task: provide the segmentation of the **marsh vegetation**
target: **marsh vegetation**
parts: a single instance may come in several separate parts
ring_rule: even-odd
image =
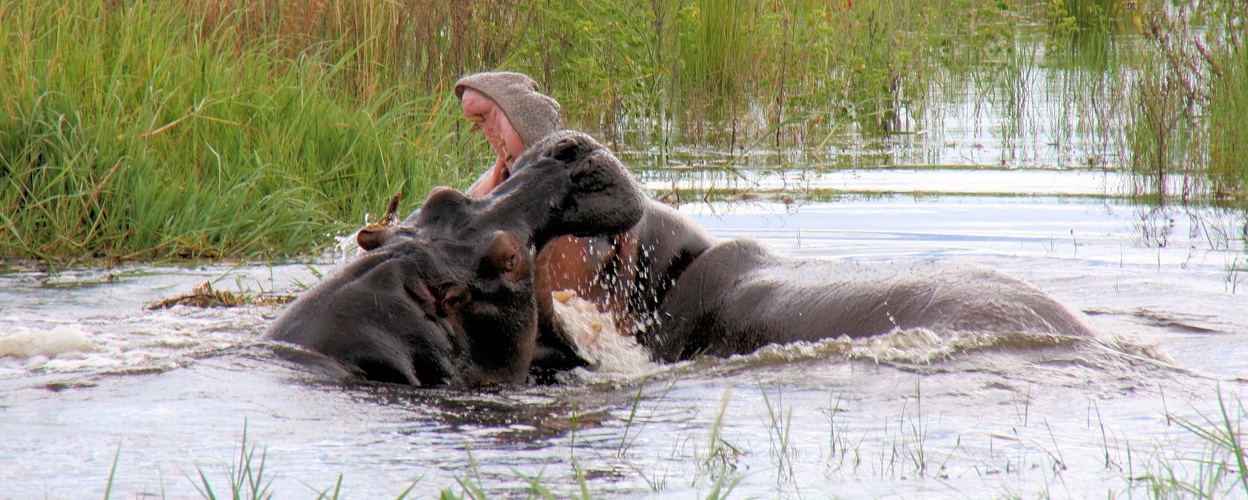
[[[636,168],[861,168],[940,161],[950,122],[976,122],[983,112],[1001,113],[999,166],[1105,167],[1138,175],[1127,191],[1146,203],[1186,202],[1243,205],[1248,171],[1248,54],[1242,1],[1179,4],[1106,0],[813,1],[633,0],[621,2],[347,1],[336,0],[51,2],[2,0],[0,13],[0,255],[62,260],[279,257],[318,251],[328,235],[360,224],[387,196],[402,190],[411,209],[434,184],[462,185],[486,153],[483,141],[468,132],[448,85],[464,73],[501,68],[528,72],[563,103],[568,122],[630,152]],[[901,136],[918,143],[922,159],[898,158],[892,152]],[[1040,139],[1056,152],[1028,151]]]

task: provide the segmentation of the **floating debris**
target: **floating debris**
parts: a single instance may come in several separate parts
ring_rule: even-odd
[[[164,309],[179,305],[204,308],[217,307],[236,307],[248,305],[281,305],[286,304],[294,300],[295,296],[291,294],[281,294],[260,292],[253,295],[242,293],[236,294],[232,292],[213,290],[210,281],[206,280],[194,288],[190,294],[170,298],[147,306],[148,310]]]

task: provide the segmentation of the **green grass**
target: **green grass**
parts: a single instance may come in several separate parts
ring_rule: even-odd
[[[1161,14],[1160,3],[1110,0],[878,0],[836,1],[622,0],[516,2],[383,0],[207,1],[0,0],[0,256],[46,259],[174,259],[279,257],[317,251],[333,234],[358,226],[397,190],[406,193],[404,211],[416,207],[434,184],[465,185],[490,152],[478,134],[469,133],[449,88],[455,78],[478,70],[509,69],[530,73],[562,104],[569,125],[596,134],[613,147],[657,148],[656,166],[679,144],[726,152],[725,167],[752,148],[797,149],[812,163],[830,161],[846,133],[869,140],[927,128],[934,93],[973,92],[1007,112],[1006,139],[1015,140],[1027,127],[1026,76],[1035,63],[1063,68],[1084,84],[1070,86],[1071,98],[1098,115],[1096,137],[1125,144],[1121,164],[1141,174],[1141,194],[1244,200],[1248,173],[1248,66],[1243,3],[1209,2],[1177,21]],[[1150,18],[1161,28],[1140,57],[1129,57],[1116,36],[1151,31]],[[1183,191],[1166,193],[1167,177],[1178,175]],[[1142,71],[1137,82],[1120,76],[1136,64]]]
[[[1243,200],[1248,198],[1248,90],[1248,47],[1243,44],[1248,35],[1248,28],[1244,27],[1244,18],[1248,16],[1248,7],[1245,7],[1239,22],[1239,43],[1217,51],[1212,64],[1212,77],[1209,88],[1209,107],[1206,122],[1210,135],[1208,150],[1208,168],[1215,194],[1221,197]]]
[[[1216,201],[1244,203],[1248,198],[1248,93],[1243,90],[1248,87],[1248,28],[1243,21],[1248,15],[1248,5],[1227,2],[1203,4],[1197,7],[1172,11],[1159,8],[1144,12],[1144,35],[1148,42],[1143,66],[1132,99],[1134,105],[1128,142],[1132,169],[1142,177],[1144,191],[1162,205],[1172,198],[1186,201],[1211,193]]]
[[[1248,494],[1248,430],[1243,427],[1248,417],[1248,411],[1241,400],[1227,400],[1219,387],[1217,394],[1217,407],[1207,412],[1199,412],[1197,418],[1186,418],[1166,412],[1166,420],[1198,437],[1205,445],[1203,452],[1195,457],[1189,454],[1171,454],[1158,456],[1145,477],[1149,495],[1154,498],[1221,498]]]
[[[248,25],[237,11],[214,22],[188,4],[173,3],[0,0],[0,95],[0,255],[51,258],[65,256],[117,259],[209,258],[260,255],[271,257],[310,251],[327,241],[325,233],[355,224],[397,190],[418,202],[432,185],[463,180],[476,141],[461,139],[458,111],[441,92],[421,97],[396,79],[349,93],[343,89],[360,83],[350,58],[368,49],[368,40],[355,46],[338,41],[312,46],[298,58],[286,57],[283,37],[264,34],[245,36]]]

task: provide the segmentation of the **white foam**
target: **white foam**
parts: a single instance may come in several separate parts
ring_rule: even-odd
[[[945,339],[927,328],[896,329],[886,334],[856,340],[851,343],[850,355],[854,357],[880,360],[901,361],[927,364],[937,360],[948,358],[955,352],[955,339]]]
[[[570,334],[579,355],[590,363],[598,372],[612,372],[630,375],[645,373],[653,370],[655,366],[650,360],[650,353],[630,335],[619,334],[610,316],[599,311],[595,305],[584,299],[561,291],[562,300],[554,300],[554,311],[565,331]]]
[[[41,361],[72,353],[77,353],[95,350],[93,344],[87,340],[85,331],[74,326],[60,325],[49,331],[43,330],[32,330],[26,327],[18,326],[0,335],[0,357],[12,356],[20,360],[32,362]]]

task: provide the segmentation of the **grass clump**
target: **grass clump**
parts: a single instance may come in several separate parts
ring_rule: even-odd
[[[1235,496],[1239,494],[1248,495],[1248,441],[1244,440],[1247,433],[1243,426],[1248,420],[1248,411],[1241,400],[1226,399],[1219,387],[1217,395],[1217,407],[1209,413],[1198,413],[1198,419],[1189,419],[1166,412],[1167,422],[1173,422],[1205,443],[1204,453],[1197,457],[1184,456],[1162,457],[1158,462],[1160,467],[1146,476],[1148,491],[1153,498],[1219,498]]]
[[[306,252],[324,243],[324,234],[358,221],[366,209],[398,190],[421,196],[433,185],[461,179],[473,144],[458,140],[457,109],[441,97],[417,96],[404,84],[361,77],[351,58],[370,48],[368,39],[356,45],[343,41],[309,45],[298,57],[289,57],[291,37],[284,37],[271,26],[256,26],[246,10],[201,10],[191,3],[0,0],[0,206],[0,255],[45,258],[68,256],[114,259],[214,258]]]
[[[813,164],[838,156],[831,138],[853,135],[866,143],[894,134],[938,130],[943,119],[933,95],[961,95],[1006,110],[1005,143],[1027,140],[1030,71],[1041,64],[1064,68],[1096,90],[1066,101],[1088,103],[1097,139],[1125,141],[1124,161],[1146,180],[1140,191],[1165,197],[1208,191],[1225,200],[1248,200],[1248,69],[1243,2],[1208,2],[1166,10],[1154,3],[1111,0],[888,0],[824,1],[632,0],[613,1],[287,0],[66,1],[0,0],[0,257],[136,259],[275,257],[312,251],[327,241],[324,235],[360,224],[368,210],[400,190],[413,208],[432,185],[465,183],[470,165],[485,164],[490,151],[478,134],[468,134],[449,85],[464,74],[497,68],[527,72],[563,105],[567,125],[597,134],[613,147],[658,147],[657,164],[680,143],[727,151],[727,167],[758,144],[805,153]],[[1117,39],[1139,27],[1150,48],[1137,80],[1104,77],[1132,64]],[[1130,91],[1133,107],[1117,108]]]
[[[150,259],[278,256],[307,252],[326,242],[324,235],[359,223],[368,209],[398,190],[418,202],[432,185],[459,183],[488,150],[478,135],[468,135],[448,86],[463,73],[501,68],[531,73],[563,104],[571,127],[606,132],[612,142],[637,123],[654,132],[651,142],[667,142],[674,122],[699,142],[710,128],[712,142],[735,147],[752,136],[783,135],[806,123],[842,123],[825,117],[851,116],[866,131],[893,131],[897,108],[912,105],[926,86],[920,77],[928,37],[937,32],[960,33],[980,23],[953,22],[985,8],[974,0],[933,7],[916,0],[872,0],[855,3],[632,0],[621,2],[518,2],[383,0],[174,1],[0,0],[0,257]]]
[[[1240,3],[1238,12],[1230,12],[1234,4],[1224,7],[1229,10],[1216,19],[1235,23],[1219,27],[1224,34],[1221,41],[1210,55],[1211,78],[1207,124],[1210,133],[1209,144],[1209,173],[1216,197],[1248,200],[1248,89],[1248,28],[1248,5]]]
[[[1163,205],[1169,196],[1186,200],[1195,195],[1212,194],[1216,201],[1248,201],[1248,91],[1248,48],[1244,45],[1248,36],[1248,5],[1236,2],[1213,2],[1170,10],[1160,8],[1146,12],[1144,35],[1149,47],[1134,94],[1135,107],[1129,141],[1132,169],[1144,179],[1146,192],[1156,197],[1156,202]]]

